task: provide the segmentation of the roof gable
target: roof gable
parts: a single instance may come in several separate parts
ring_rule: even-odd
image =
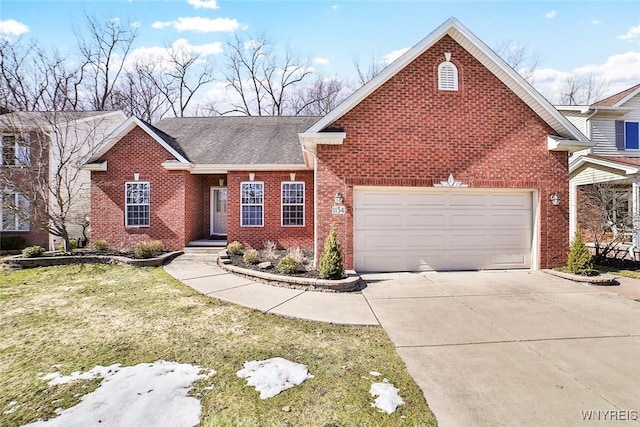
[[[324,131],[356,106],[444,37],[448,35],[500,80],[524,102],[560,136],[581,141],[587,141],[586,137],[513,69],[455,18],[451,18],[443,24],[355,92],[337,107],[307,130],[304,134],[312,134]]]
[[[190,163],[184,154],[177,145],[171,136],[168,135],[151,125],[135,117],[131,117],[123,123],[107,138],[96,152],[87,163],[92,163],[97,161],[119,142],[122,138],[135,128],[139,127],[150,136],[159,144],[164,148],[181,163],[186,164]]]
[[[638,94],[640,94],[640,84],[634,86],[595,103],[591,105],[591,108],[604,107],[622,107],[625,103]]]

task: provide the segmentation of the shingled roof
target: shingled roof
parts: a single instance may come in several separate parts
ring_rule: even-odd
[[[191,163],[212,165],[255,164],[293,164],[297,165],[304,164],[298,133],[304,132],[320,118],[317,117],[249,116],[219,116],[209,117],[170,118],[162,120],[154,126],[166,135],[158,134],[165,140],[170,136],[172,145],[179,149]]]
[[[621,101],[627,98],[627,97],[640,89],[640,83],[630,88],[599,101],[591,105],[591,107],[612,107],[616,106]]]

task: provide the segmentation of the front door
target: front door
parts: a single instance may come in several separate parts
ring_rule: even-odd
[[[227,187],[211,187],[211,226],[210,235],[226,235],[227,231]]]

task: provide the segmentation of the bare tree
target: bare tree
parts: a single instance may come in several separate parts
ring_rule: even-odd
[[[110,103],[111,109],[119,109],[129,116],[134,116],[151,123],[161,120],[171,109],[171,102],[166,97],[158,88],[159,82],[156,81],[155,63],[141,61],[136,64],[133,71],[128,71],[121,78],[118,84],[114,89]]]
[[[97,141],[101,141],[111,128],[103,123],[103,119],[85,120],[87,113],[73,112],[37,112],[27,113],[17,112],[0,116],[1,125],[4,132],[10,133],[15,143],[15,151],[3,150],[3,162],[10,163],[13,167],[1,168],[0,173],[0,181],[5,189],[15,195],[14,200],[10,200],[2,207],[6,211],[11,211],[23,220],[25,224],[32,224],[49,233],[62,239],[67,252],[70,247],[70,227],[86,228],[88,209],[86,198],[88,172],[80,170],[79,166],[94,153]],[[16,197],[24,200],[19,204],[15,199]]]
[[[635,231],[634,218],[630,208],[630,194],[628,186],[620,186],[613,182],[600,182],[592,184],[578,186],[578,205],[577,214],[578,224],[580,228],[594,244],[597,257],[603,258],[620,253],[624,256],[627,252],[619,250],[622,243],[629,241],[631,234]]]
[[[264,35],[252,40],[242,39],[236,35],[227,42],[226,62],[224,76],[232,99],[229,107],[216,108],[217,114],[240,114],[252,116],[295,114],[293,105],[298,92],[310,78],[312,73],[309,61],[300,59],[288,50],[281,56],[269,40]]]
[[[367,68],[365,70],[361,63],[359,55],[353,55],[353,63],[355,68],[358,75],[358,84],[363,85],[372,79],[377,75],[388,65],[386,62],[377,60],[375,57],[372,57]]]
[[[321,116],[325,115],[346,98],[347,94],[343,81],[337,77],[327,78],[319,75],[311,86],[300,88],[297,95],[292,101],[292,105],[295,115]]]
[[[78,108],[80,103],[78,87],[82,79],[82,70],[68,66],[69,60],[65,58],[56,50],[47,52],[37,46],[36,42],[28,42],[22,39],[14,41],[6,40],[0,41],[0,86],[1,102],[4,107],[14,110],[23,111],[35,111],[47,109],[66,110],[73,110]]]
[[[575,74],[570,75],[566,80],[560,94],[560,103],[563,105],[589,105],[600,99],[607,90],[609,86],[609,82],[605,79],[599,78],[593,73],[579,75]]]
[[[494,50],[503,60],[523,77],[527,81],[532,85],[534,82],[535,72],[539,63],[539,55],[535,52],[531,52],[526,45],[517,44],[512,40],[505,40],[497,45]]]
[[[86,88],[89,94],[91,110],[103,110],[107,109],[110,98],[124,67],[125,61],[137,36],[137,29],[130,25],[121,23],[118,19],[102,19],[85,15],[86,28],[82,31],[75,31],[83,64],[83,72],[88,76]]]

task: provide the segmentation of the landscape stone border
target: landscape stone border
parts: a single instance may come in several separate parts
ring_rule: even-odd
[[[596,286],[614,286],[619,284],[616,279],[613,275],[607,273],[596,276],[586,276],[573,274],[551,269],[544,269],[543,272],[559,277],[570,280]]]
[[[159,267],[171,260],[184,253],[181,251],[172,251],[153,258],[138,259],[115,255],[92,255],[46,256],[27,258],[20,255],[7,257],[2,260],[3,269],[21,269],[64,265],[81,264],[100,264],[123,265],[138,267]]]
[[[238,275],[256,280],[271,285],[299,289],[329,292],[349,292],[361,290],[363,283],[361,277],[354,271],[347,271],[348,278],[337,280],[333,280],[314,278],[281,275],[234,266],[231,261],[226,249],[220,251],[218,255],[218,263],[221,268],[227,271]]]

